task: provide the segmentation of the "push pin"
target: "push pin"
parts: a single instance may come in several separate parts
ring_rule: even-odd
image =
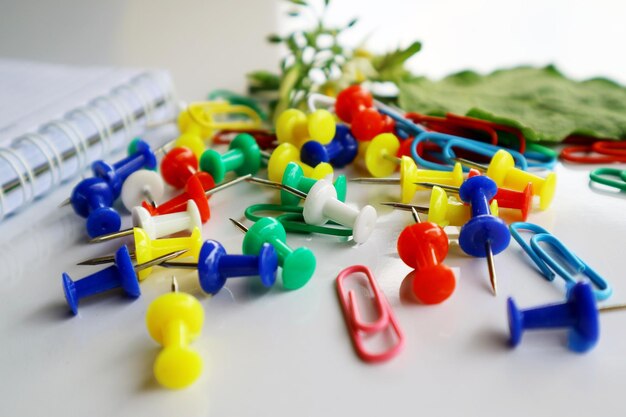
[[[143,229],[138,228],[134,228],[133,231],[135,246],[135,252],[130,253],[131,258],[136,259],[138,263],[142,264],[166,254],[184,250],[186,257],[190,257],[197,261],[202,244],[202,235],[200,229],[195,228],[189,237],[181,237],[162,239],[151,239]],[[95,265],[113,262],[115,257],[109,255],[90,259],[77,264],[80,265]],[[153,268],[147,267],[138,272],[139,281],[144,281],[150,274]]]
[[[252,177],[249,181],[284,190],[304,200],[303,214],[304,220],[307,224],[319,226],[326,224],[330,220],[341,225],[352,229],[354,242],[359,244],[365,242],[374,230],[377,218],[376,210],[372,206],[368,205],[359,210],[352,208],[345,203],[338,200],[336,191],[331,182],[324,179],[318,180],[313,186],[308,193],[306,193],[283,184]]]
[[[520,342],[524,330],[554,328],[569,328],[568,337],[568,348],[574,352],[583,353],[588,351],[595,346],[599,338],[599,313],[626,309],[626,305],[609,306],[598,308],[595,299],[591,285],[586,282],[578,282],[570,290],[565,303],[549,305],[525,310],[519,310],[514,300],[510,297],[507,302],[508,317],[510,333],[510,345],[515,348]]]
[[[372,95],[358,85],[353,85],[343,90],[338,94],[334,105],[337,116],[343,121],[347,123],[351,123],[354,115],[362,111],[367,108],[372,108],[374,104]]]
[[[285,289],[294,290],[303,287],[311,278],[315,272],[316,260],[314,255],[311,250],[305,247],[300,247],[294,250],[289,247],[286,243],[286,233],[282,225],[273,218],[267,217],[259,220],[249,229],[241,223],[231,218],[230,219],[232,223],[245,233],[242,248],[243,253],[249,255],[259,255],[265,243],[269,243],[275,250],[278,256],[278,263],[282,268],[282,276],[283,286]]]
[[[440,186],[433,186],[428,207],[409,204],[390,202],[384,202],[380,204],[392,207],[397,209],[410,211],[414,210],[420,213],[428,215],[428,221],[436,224],[441,227],[452,226],[461,227],[471,219],[471,210],[469,206],[458,201],[448,196],[445,190]],[[490,212],[495,216],[499,214],[498,200],[492,199],[490,206]]]
[[[132,211],[134,207],[140,206],[143,200],[147,200],[152,207],[157,207],[156,201],[161,200],[165,190],[165,186],[163,180],[159,174],[150,170],[140,169],[129,176],[123,184],[121,194],[121,199],[123,204],[127,210]]]
[[[515,209],[520,211],[522,220],[525,222],[532,207],[533,188],[532,183],[528,183],[522,192],[499,187],[497,192],[492,201],[497,201],[498,207],[502,208]],[[480,172],[474,169],[470,169],[469,177],[480,175]],[[493,215],[498,215],[497,214],[492,211]]]
[[[395,131],[395,121],[387,115],[380,112],[374,107],[365,108],[353,115],[351,125],[351,131],[356,139],[363,142],[370,141],[378,135],[385,133],[390,133]]]
[[[297,163],[302,169],[305,175],[305,176],[316,179],[321,179],[333,174],[333,169],[331,165],[327,163],[321,163],[314,167],[314,168],[300,161],[300,150],[290,143],[283,143],[276,148],[271,154],[268,164],[267,170],[270,181],[276,182],[280,182],[283,176],[286,166],[291,162]]]
[[[442,171],[418,169],[412,158],[403,155],[400,159],[400,178],[356,178],[350,179],[351,182],[381,184],[400,184],[401,190],[401,202],[406,203],[410,202],[418,189],[424,189],[417,184],[419,183],[433,183],[458,187],[462,184],[463,180],[462,164],[456,163],[452,171]],[[377,160],[371,160],[370,165],[375,166]],[[368,147],[372,145],[373,141]],[[372,171],[369,172],[374,175]]]
[[[178,292],[178,285],[174,276],[172,282],[172,292],[162,295],[153,301],[148,308],[146,315],[146,326],[151,337],[163,347],[154,362],[153,371],[156,380],[163,386],[170,389],[179,389],[187,387],[197,380],[202,373],[203,361],[201,355],[188,345],[201,334],[204,320],[204,312],[201,304],[196,298],[186,293]]]
[[[141,205],[154,216],[179,212],[186,210],[188,201],[191,200],[195,203],[200,213],[202,223],[205,223],[210,217],[210,209],[208,201],[209,197],[214,194],[250,178],[251,174],[247,174],[220,185],[209,188],[213,182],[203,183],[201,177],[193,176],[187,181],[184,192],[155,208],[144,201]],[[211,178],[208,175],[205,179]]]
[[[489,208],[489,202],[495,195],[497,191],[496,183],[488,177],[478,176],[466,180],[459,189],[459,195],[463,202],[470,203],[472,218],[461,228],[459,236],[459,244],[464,252],[474,257],[486,257],[488,265],[490,280],[494,295],[497,293],[496,275],[493,255],[501,252],[508,247],[510,240],[510,232],[503,220],[492,215]]]
[[[334,138],[326,145],[312,140],[305,143],[302,147],[300,153],[301,159],[304,163],[314,167],[321,163],[329,163],[336,168],[341,168],[351,163],[356,158],[358,151],[358,144],[356,140],[352,135],[349,128],[344,125],[337,125],[336,132]]]
[[[485,172],[488,177],[493,179],[499,187],[510,189],[518,191],[522,191],[527,187],[528,183],[532,183],[532,188],[534,195],[538,195],[540,199],[540,207],[542,210],[547,209],[550,205],[555,193],[556,183],[556,173],[551,173],[545,178],[540,177],[531,173],[516,168],[514,158],[505,150],[499,150],[494,155],[489,165],[486,166],[463,159],[457,158],[458,161],[465,165]]]
[[[405,228],[398,237],[397,248],[400,258],[409,266],[415,269],[413,276],[413,293],[419,301],[425,304],[437,304],[446,300],[453,292],[455,288],[455,277],[453,271],[447,266],[442,263],[448,252],[448,237],[444,230],[436,224],[431,222],[422,223],[416,210],[412,208],[412,214],[416,223]]]
[[[202,223],[199,210],[193,200],[187,200],[187,210],[184,212],[179,212],[155,216],[152,216],[148,210],[141,206],[135,207],[132,211],[132,218],[134,227],[105,235],[98,236],[90,240],[89,243],[100,243],[106,241],[131,235],[134,233],[134,228],[139,228],[143,229],[149,237],[153,240],[185,231],[192,232],[195,228],[202,229]]]
[[[202,246],[197,263],[172,262],[162,263],[161,266],[173,268],[197,269],[201,288],[208,294],[215,295],[223,288],[228,278],[258,276],[265,287],[271,287],[275,284],[278,259],[275,249],[268,242],[262,245],[258,255],[228,255],[221,244],[214,240],[206,240]]]
[[[123,183],[132,173],[141,169],[155,169],[157,165],[156,157],[147,143],[141,140],[136,140],[135,151],[125,158],[111,165],[102,160],[95,161],[92,165],[92,171],[95,177],[102,178],[111,188],[115,198],[120,195]]]
[[[239,176],[250,174],[254,175],[258,172],[261,166],[261,152],[256,142],[253,137],[247,134],[240,134],[229,144],[229,150],[223,154],[211,149],[205,151],[200,159],[200,169],[210,174],[216,183],[222,183],[227,172],[233,171]]]
[[[112,207],[115,197],[110,187],[105,181],[100,178],[93,177],[82,180],[73,190],[70,199],[72,207],[76,214],[87,219],[86,223],[87,233],[92,238],[104,234],[115,232],[119,230],[121,226],[121,218],[117,211]]]
[[[276,122],[276,135],[277,139],[280,144],[289,143],[293,145],[298,149],[307,141],[312,139],[323,144],[329,143],[335,135],[336,126],[334,116],[326,110],[321,109],[313,112],[308,115],[297,109],[287,109],[281,113]]]
[[[282,184],[299,190],[307,194],[317,181],[316,179],[305,177],[303,172],[299,165],[293,162],[288,164],[284,172],[282,180]],[[340,201],[345,202],[347,189],[346,179],[344,175],[339,175],[335,180],[333,184],[337,193],[337,197]],[[282,204],[291,206],[298,205],[300,201],[300,198],[284,190],[280,190],[281,200]]]
[[[62,278],[63,287],[66,300],[74,316],[78,313],[78,306],[81,299],[118,288],[122,288],[127,297],[136,298],[140,296],[140,290],[136,272],[155,266],[167,260],[175,258],[183,254],[186,250],[181,250],[165,254],[159,257],[146,262],[133,266],[130,255],[126,246],[124,245],[117,250],[114,257],[114,265],[108,267],[100,271],[75,281],[73,281],[67,273],[63,273]]]
[[[190,177],[194,176],[198,176],[201,182],[205,185],[205,189],[212,188],[214,184],[213,178],[207,173],[199,170],[198,159],[191,150],[186,147],[176,147],[166,153],[161,162],[160,168],[161,174],[166,183],[178,189],[184,188]],[[207,188],[208,183],[211,185]]]

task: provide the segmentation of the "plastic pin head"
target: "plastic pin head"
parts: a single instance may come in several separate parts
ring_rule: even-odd
[[[158,355],[155,361],[153,369],[154,375],[157,381],[166,388],[175,389],[185,388],[195,382],[202,373],[203,361],[199,353],[188,345],[200,335],[204,320],[204,311],[199,301],[194,297],[188,294],[179,292],[172,292],[160,296],[151,303],[146,314],[146,323],[150,336],[164,348]]]
[[[519,310],[513,298],[509,298],[507,304],[510,334],[510,344],[514,347],[520,343],[523,332],[528,329],[557,328],[557,327],[568,328],[568,346],[570,350],[581,353],[588,351],[595,346],[599,338],[599,324],[598,311],[591,286],[584,282],[579,282],[570,289],[566,303],[550,305],[524,310]]]

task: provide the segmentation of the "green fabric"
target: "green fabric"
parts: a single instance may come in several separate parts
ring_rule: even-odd
[[[504,70],[499,70],[484,76],[471,71],[466,71],[451,75],[439,81],[434,81],[423,78],[415,78],[400,82],[399,106],[405,110],[432,115],[443,115],[448,112],[480,118],[520,128],[528,140],[559,142],[571,134],[617,139],[626,139],[626,88],[608,79],[596,78],[580,82],[568,79],[553,66],[543,68],[521,67]]]

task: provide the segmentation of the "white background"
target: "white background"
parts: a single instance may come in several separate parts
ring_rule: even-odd
[[[0,0],[0,55],[4,56],[74,64],[114,65],[167,68],[171,71],[181,96],[184,100],[201,99],[212,88],[244,89],[246,72],[258,69],[277,70],[279,49],[264,42],[267,33],[285,33],[295,25],[304,27],[306,22],[286,19],[287,3],[269,0],[185,0],[174,2],[142,0],[111,0],[104,2],[91,0],[23,1]],[[626,3],[612,0],[583,1],[553,0],[519,0],[511,1],[479,0],[464,2],[451,0],[431,1],[388,0],[384,2],[348,0],[334,0],[329,11],[330,23],[344,24],[354,17],[362,19],[344,41],[355,46],[366,39],[368,46],[377,51],[384,51],[421,39],[424,48],[409,66],[418,73],[436,77],[468,68],[487,72],[504,66],[555,63],[569,75],[579,78],[604,75],[626,83],[626,57],[621,53],[626,36]]]
[[[2,224],[0,242],[0,335],[0,415],[74,416],[147,415],[155,416],[260,415],[506,415],[613,415],[623,410],[623,380],[626,373],[624,326],[626,314],[615,313],[601,316],[602,336],[597,348],[584,356],[571,353],[564,347],[564,332],[526,334],[519,349],[512,351],[506,346],[505,296],[514,295],[522,308],[562,299],[562,288],[541,278],[515,243],[496,259],[501,294],[496,299],[490,294],[485,260],[466,258],[454,244],[446,261],[457,272],[457,291],[442,306],[420,306],[399,293],[408,269],[395,254],[395,240],[411,216],[383,209],[375,203],[398,197],[395,187],[350,186],[348,200],[355,205],[374,204],[381,215],[374,235],[362,247],[322,237],[288,237],[292,246],[309,245],[320,262],[313,280],[303,289],[286,293],[278,286],[265,293],[245,279],[232,281],[214,298],[202,296],[193,272],[178,274],[181,289],[199,297],[206,311],[204,335],[194,344],[205,358],[206,369],[200,380],[186,391],[168,392],[155,385],[150,369],[159,348],[148,336],[143,320],[150,301],[169,289],[169,272],[157,273],[142,285],[143,297],[132,303],[114,294],[82,303],[79,317],[69,317],[60,287],[63,270],[76,279],[95,270],[73,264],[88,257],[113,252],[117,244],[85,246],[84,223],[69,211],[55,208],[70,192],[70,183]],[[170,67],[185,98],[201,98],[210,87],[241,87],[245,70],[272,66],[277,57],[260,40],[273,24],[281,27],[273,1],[181,2],[175,7],[149,2],[61,2],[54,4],[27,2],[0,4],[0,54],[65,62]],[[436,76],[467,67],[489,70],[501,65],[556,62],[574,76],[608,75],[626,81],[622,54],[624,5],[618,2],[400,2],[370,3],[346,1],[337,6],[347,21],[355,11],[366,17],[363,23],[377,30],[373,44],[391,46],[418,37],[425,42],[425,50],[413,63],[415,70]],[[549,229],[614,285],[614,295],[608,303],[626,302],[624,197],[588,187],[588,167],[558,167],[559,185],[553,206],[547,212],[534,212],[529,220]],[[365,365],[354,354],[337,299],[333,280],[341,268],[358,262],[371,267],[407,335],[406,348],[397,358],[383,365]],[[240,215],[249,204],[270,200],[275,193],[244,184],[212,198],[212,219],[204,226],[204,237],[220,240],[233,254],[240,250],[242,236],[225,218]],[[186,47],[189,34],[195,34],[194,46]],[[415,201],[428,200],[424,192]]]

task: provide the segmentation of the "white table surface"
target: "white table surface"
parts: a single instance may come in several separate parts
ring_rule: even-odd
[[[395,247],[398,234],[411,220],[409,213],[392,211],[375,203],[398,198],[397,186],[350,185],[347,200],[354,205],[374,204],[379,210],[379,222],[368,243],[358,246],[329,237],[288,235],[291,246],[307,245],[316,253],[318,269],[307,287],[289,293],[277,285],[267,292],[247,279],[231,279],[215,298],[201,294],[195,271],[176,272],[181,290],[199,297],[207,313],[203,334],[194,344],[205,360],[205,372],[192,387],[178,392],[161,389],[153,379],[151,366],[160,348],[148,335],[144,321],[149,302],[169,290],[171,271],[161,269],[142,284],[142,296],[133,302],[115,293],[81,302],[77,318],[69,314],[60,283],[63,270],[76,279],[95,271],[94,267],[78,267],[74,263],[92,256],[113,253],[119,242],[87,246],[83,221],[68,208],[55,208],[70,192],[72,184],[68,184],[24,212],[0,224],[0,335],[0,416],[91,416],[132,415],[169,416],[420,415],[436,416],[619,415],[623,407],[623,378],[626,374],[626,313],[603,314],[601,318],[601,340],[596,348],[583,356],[566,350],[564,331],[526,333],[519,348],[513,351],[505,344],[508,336],[505,301],[512,294],[522,308],[563,300],[563,287],[543,280],[516,242],[496,258],[499,289],[498,298],[490,293],[485,259],[468,258],[454,244],[445,262],[457,272],[457,288],[451,298],[438,306],[424,306],[411,301],[401,283],[410,270],[398,257]],[[553,206],[545,212],[533,211],[528,220],[549,229],[612,284],[615,292],[606,304],[626,302],[624,196],[588,187],[588,166],[558,166],[559,183]],[[367,365],[353,351],[336,293],[335,278],[340,269],[357,263],[370,266],[406,334],[406,348],[394,359],[381,365]],[[211,201],[212,217],[203,230],[205,238],[219,239],[229,252],[240,253],[243,235],[226,220],[230,215],[242,219],[245,206],[274,199],[275,192],[248,183],[215,195]],[[414,201],[426,201],[428,193],[423,191]]]

